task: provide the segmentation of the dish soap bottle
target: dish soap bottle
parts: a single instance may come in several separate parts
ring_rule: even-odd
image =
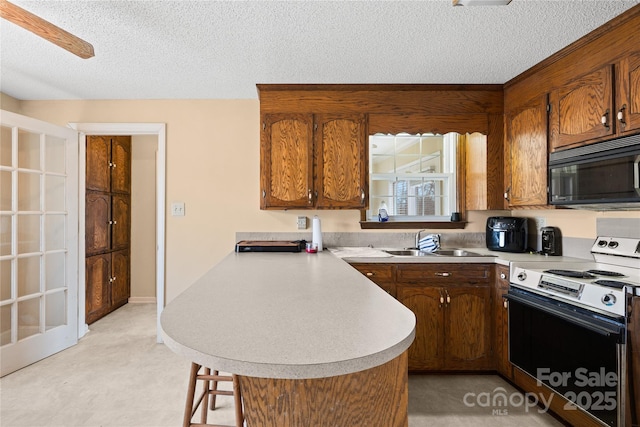
[[[382,201],[379,208],[378,217],[378,221],[380,222],[384,222],[388,221],[389,218],[387,209],[386,202]]]

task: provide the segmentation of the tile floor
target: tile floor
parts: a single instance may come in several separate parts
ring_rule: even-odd
[[[87,427],[160,427],[181,425],[190,363],[156,342],[155,304],[128,304],[122,308],[91,325],[91,331],[75,346],[0,379],[0,425],[4,427],[78,426]],[[435,426],[439,427],[456,426],[561,426],[562,424],[548,414],[522,404],[521,395],[505,381],[493,375],[411,375],[409,385],[409,427]],[[233,424],[232,398],[221,397],[220,408],[210,414],[209,422]],[[501,394],[506,395],[512,404],[506,407],[491,404],[491,399]]]

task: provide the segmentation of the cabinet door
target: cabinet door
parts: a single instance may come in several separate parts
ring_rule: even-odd
[[[398,300],[413,312],[416,317],[416,332],[414,341],[408,350],[409,370],[433,370],[441,368],[444,354],[444,296],[441,288],[421,286],[398,286],[397,291]]]
[[[87,256],[109,250],[111,246],[110,219],[111,217],[111,203],[110,196],[106,194],[88,192],[86,196],[85,221],[85,248]]]
[[[130,194],[131,190],[131,136],[116,136],[111,138],[111,192]]]
[[[263,116],[263,130],[261,136],[261,209],[276,208],[308,208],[313,206],[314,200],[312,191],[313,173],[313,116],[309,114],[275,114]]]
[[[508,166],[506,170],[506,188],[505,197],[510,207],[525,206],[541,206],[547,204],[547,119],[546,96],[537,99],[521,108],[508,113],[506,118],[507,132],[507,143],[505,149],[505,158]]]
[[[110,288],[111,266],[111,254],[103,254],[86,258],[86,287],[85,310],[86,322],[89,324],[100,318],[110,310]]]
[[[361,264],[357,263],[351,265],[368,278],[375,283],[392,296],[396,298],[396,289],[394,277],[395,269],[394,265],[378,264]]]
[[[487,369],[492,366],[491,353],[491,342],[490,315],[491,311],[490,298],[490,288],[486,286],[477,287],[451,286],[445,289],[445,365],[447,369]]]
[[[550,117],[550,148],[551,152],[577,145],[581,145],[591,140],[615,134],[614,133],[613,78],[612,66],[608,65],[575,80],[554,91],[550,95],[551,112]]]
[[[86,189],[90,190],[107,192],[110,191],[111,171],[110,165],[111,159],[111,146],[110,137],[100,136],[86,136]]]
[[[111,249],[114,250],[123,249],[129,247],[130,241],[130,205],[131,199],[129,195],[123,195],[115,194],[111,197],[112,209],[111,232]]]
[[[509,284],[509,267],[498,265],[496,268],[496,277],[493,290],[493,299],[492,303],[493,311],[494,348],[495,366],[497,371],[509,379],[512,379],[513,375],[512,366],[509,361],[508,352],[508,305],[507,301],[503,296],[508,292]]]
[[[316,122],[315,145],[315,155],[317,179],[315,185],[317,194],[317,208],[349,208],[362,209],[367,207],[368,178],[366,174],[368,159],[367,161],[366,119],[364,115],[337,115],[326,114],[315,116]]]
[[[619,128],[619,132],[624,133],[640,130],[640,52],[636,52],[621,61],[619,65],[617,86],[619,95],[619,99],[617,105],[617,112],[616,117]]]
[[[126,303],[130,295],[130,267],[129,254],[128,250],[124,250],[120,251],[112,252],[111,289],[111,309],[114,309]]]

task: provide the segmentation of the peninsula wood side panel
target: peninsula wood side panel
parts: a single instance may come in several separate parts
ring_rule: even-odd
[[[364,427],[408,427],[408,389],[407,352],[380,366],[355,373],[325,378],[311,379],[275,379],[238,376],[243,399],[244,415],[247,425],[259,427],[341,426]]]

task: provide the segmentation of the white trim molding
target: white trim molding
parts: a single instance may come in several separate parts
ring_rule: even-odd
[[[69,127],[80,132],[79,174],[84,177],[86,165],[86,135],[157,135],[158,149],[156,163],[156,238],[157,245],[156,260],[156,296],[154,300],[157,305],[157,342],[162,342],[160,324],[160,316],[165,304],[165,247],[166,211],[165,207],[166,201],[166,123],[68,123]],[[85,231],[85,205],[84,201],[85,185],[84,180],[80,180],[79,193],[79,249],[79,265],[84,265],[85,252],[84,247]],[[85,317],[85,293],[84,286],[79,286],[79,327],[79,337],[83,336],[88,330]],[[79,268],[79,283],[85,283],[85,273],[83,268]]]

